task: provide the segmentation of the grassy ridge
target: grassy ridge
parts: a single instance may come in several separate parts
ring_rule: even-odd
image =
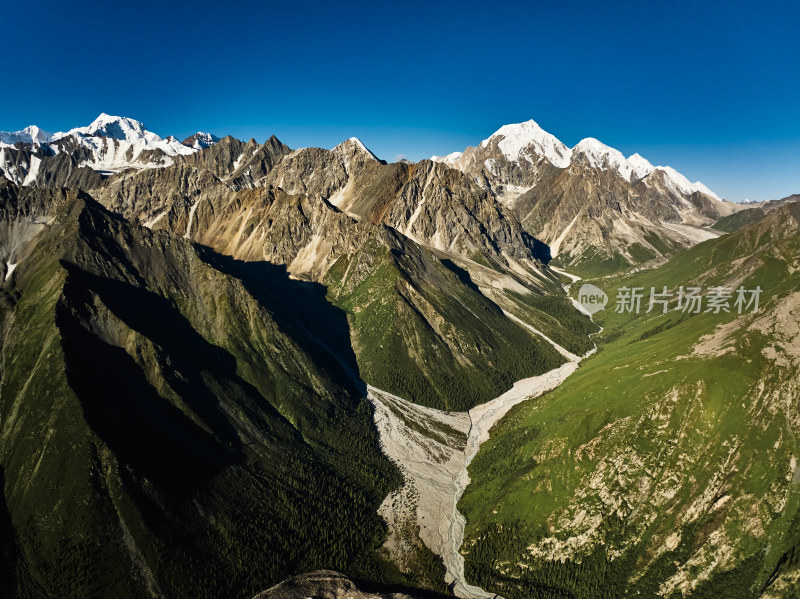
[[[415,402],[440,409],[465,410],[491,399],[511,387],[516,380],[539,374],[563,364],[563,359],[549,344],[536,338],[506,317],[496,305],[487,299],[473,286],[464,282],[465,273],[456,271],[457,267],[445,264],[418,246],[393,246],[374,239],[351,257],[339,258],[327,275],[328,293],[333,302],[347,312],[362,378],[371,384]]]

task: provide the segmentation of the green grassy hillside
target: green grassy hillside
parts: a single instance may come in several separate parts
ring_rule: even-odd
[[[763,288],[759,313],[684,314],[671,308],[667,314],[620,314],[606,310],[595,319],[606,328],[599,339],[600,350],[556,391],[513,410],[492,432],[492,436],[469,467],[472,482],[459,505],[468,521],[464,547],[468,580],[507,597],[795,597],[798,592],[800,537],[800,471],[797,466],[800,387],[798,383],[800,290],[800,209],[787,206],[752,226],[725,237],[700,244],[656,270],[599,282],[613,299],[621,286],[676,290],[681,285]]]
[[[565,360],[548,343],[533,335],[505,316],[500,308],[482,294],[464,271],[450,261],[440,260],[428,250],[406,241],[388,229],[378,229],[376,235],[352,254],[339,259],[327,274],[328,294],[333,302],[347,312],[361,375],[370,384],[420,404],[447,410],[465,410],[495,397],[511,387],[516,380],[539,374],[560,365]],[[563,328],[555,321],[554,327]]]

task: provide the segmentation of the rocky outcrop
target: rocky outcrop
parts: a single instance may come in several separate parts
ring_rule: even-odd
[[[396,592],[369,592],[362,589],[351,580],[338,572],[326,570],[321,570],[293,577],[257,595],[252,599],[406,599],[417,599],[423,596]]]
[[[248,161],[261,146],[254,139],[244,142],[230,136],[226,136],[213,145],[191,154],[180,157],[179,162],[207,170],[220,179],[227,179],[244,163]]]
[[[291,152],[290,148],[281,142],[273,135],[264,144],[253,150],[251,145],[245,148],[241,156],[237,161],[235,170],[224,179],[232,186],[238,189],[250,187],[261,186],[264,179],[281,159]]]
[[[94,191],[95,198],[108,209],[149,228],[169,230],[182,235],[188,233],[192,209],[204,200],[219,204],[227,197],[233,194],[233,190],[208,170],[181,163],[161,169],[151,169],[120,174],[110,179],[106,185]]]

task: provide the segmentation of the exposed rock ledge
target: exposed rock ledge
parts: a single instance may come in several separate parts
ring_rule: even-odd
[[[295,576],[257,595],[253,599],[399,599],[421,599],[421,596],[410,595],[403,593],[375,593],[362,590],[351,580],[338,572],[327,570],[321,570]]]

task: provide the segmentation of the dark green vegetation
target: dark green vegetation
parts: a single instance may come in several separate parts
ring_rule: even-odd
[[[335,303],[348,313],[362,377],[370,384],[417,403],[441,409],[465,410],[495,397],[512,386],[516,380],[543,373],[560,365],[564,360],[548,343],[535,337],[505,316],[497,305],[487,299],[470,280],[467,273],[448,261],[439,260],[428,250],[414,244],[405,243],[397,234],[385,229],[352,254],[339,259],[327,273],[328,294]]]
[[[714,228],[721,231],[732,232],[759,221],[765,217],[766,213],[761,208],[753,208],[731,214],[731,215],[721,218],[714,223]]]
[[[0,181],[4,243],[14,243],[22,260],[0,294],[1,344],[0,428],[0,587],[5,597],[250,597],[292,573],[332,567],[358,578],[424,587],[441,584],[419,575],[404,578],[377,556],[386,528],[375,510],[389,491],[401,483],[396,469],[382,456],[363,389],[341,365],[355,366],[345,314],[327,303],[322,287],[290,280],[282,268],[236,263],[162,232],[150,232],[112,215],[82,193],[20,189]],[[32,238],[17,232],[52,217]],[[428,571],[440,575],[431,556]]]
[[[569,264],[569,271],[584,278],[598,277],[620,272],[625,270],[632,265],[621,253],[616,253],[610,257],[606,254],[590,248],[578,256],[572,256],[566,253],[557,257],[551,262],[555,266],[564,267],[565,264]]]
[[[532,293],[523,295],[511,292],[508,294],[516,303],[523,316],[523,320],[530,323],[564,348],[577,355],[582,355],[591,350],[594,346],[589,336],[598,332],[599,328],[586,316],[578,311],[567,301],[561,296]]]
[[[554,392],[513,409],[497,427],[470,466],[471,483],[458,507],[467,517],[465,545],[467,579],[507,598],[682,597],[707,598],[796,597],[800,591],[800,471],[797,464],[800,419],[799,350],[800,328],[800,206],[787,205],[751,226],[682,253],[658,269],[596,282],[608,292],[612,305],[595,319],[606,329],[598,337],[599,351]],[[638,315],[613,313],[615,291],[623,285],[675,289],[681,285],[739,287],[764,289],[759,313],[682,314],[678,311],[643,313]]]

